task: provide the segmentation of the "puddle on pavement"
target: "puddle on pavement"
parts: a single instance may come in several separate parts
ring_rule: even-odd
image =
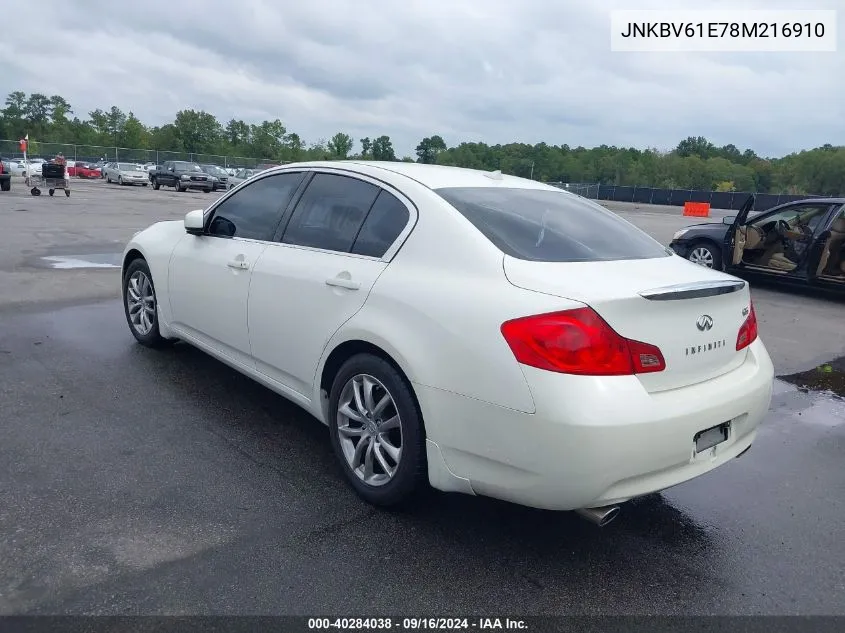
[[[121,264],[121,253],[97,253],[95,254],[82,254],[70,256],[52,255],[39,258],[47,267],[55,269],[73,269],[96,268],[119,268]]]
[[[780,379],[797,387],[803,391],[810,391],[823,392],[845,398],[845,357],[840,357],[807,371],[779,377]]]

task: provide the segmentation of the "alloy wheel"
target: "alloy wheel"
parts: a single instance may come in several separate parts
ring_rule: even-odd
[[[149,334],[155,324],[156,304],[155,295],[151,280],[145,272],[138,270],[133,273],[127,283],[126,302],[129,318],[133,328],[142,336]]]
[[[369,374],[357,374],[347,381],[340,394],[336,421],[340,446],[348,466],[359,479],[370,486],[382,486],[391,481],[399,466],[402,454],[402,429],[401,420],[393,397],[379,380]]]
[[[712,252],[707,247],[696,247],[691,252],[689,256],[689,261],[710,268],[714,268],[714,258]]]

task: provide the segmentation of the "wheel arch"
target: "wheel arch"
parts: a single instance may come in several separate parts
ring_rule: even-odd
[[[423,427],[423,434],[426,435],[424,415],[417,395],[413,386],[413,378],[403,366],[407,364],[399,353],[383,342],[377,343],[362,337],[353,337],[336,343],[332,346],[327,346],[327,350],[332,349],[326,355],[318,370],[318,378],[315,395],[319,404],[319,413],[324,424],[328,424],[329,420],[328,414],[329,398],[332,382],[344,363],[355,355],[367,353],[382,359],[391,365],[406,382],[419,414]]]
[[[133,246],[128,249],[124,255],[122,262],[121,269],[121,276],[124,277],[126,269],[133,260],[140,259],[146,261],[146,257],[137,247]]]

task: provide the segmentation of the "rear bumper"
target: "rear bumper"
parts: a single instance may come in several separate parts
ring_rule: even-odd
[[[649,394],[635,377],[601,378],[566,376],[523,367],[537,406],[535,414],[521,413],[440,390],[415,385],[426,422],[429,440],[438,446],[442,460],[430,460],[430,480],[436,488],[468,491],[538,508],[568,510],[619,503],[665,489],[701,475],[735,458],[750,446],[770,404],[774,372],[770,357],[759,338],[749,349],[745,363],[730,373],[690,387]],[[694,434],[730,421],[729,439],[709,451],[695,455]],[[445,468],[447,472],[431,472],[432,468]]]

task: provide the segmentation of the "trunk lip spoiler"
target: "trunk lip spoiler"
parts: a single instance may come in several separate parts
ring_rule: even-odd
[[[709,297],[733,293],[740,291],[746,287],[747,283],[742,280],[720,280],[716,281],[707,281],[689,282],[646,290],[638,293],[640,297],[655,301],[667,301]]]

